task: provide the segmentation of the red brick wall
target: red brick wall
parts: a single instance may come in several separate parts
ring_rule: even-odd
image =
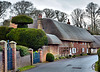
[[[59,47],[62,47],[64,46],[69,48],[71,48],[72,51],[72,48],[76,48],[76,53],[74,53],[75,55],[81,54],[82,53],[82,48],[84,48],[84,53],[87,53],[87,48],[89,48],[88,44],[89,45],[89,43],[86,43],[86,42],[70,42],[70,41],[62,41],[63,44],[59,45]],[[68,51],[68,53],[65,54],[71,53]],[[61,49],[61,48],[60,48]],[[70,50],[70,49],[69,50]],[[73,54],[73,53],[72,54]]]

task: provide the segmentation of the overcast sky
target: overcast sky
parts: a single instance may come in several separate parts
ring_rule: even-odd
[[[72,11],[77,8],[84,9],[84,11],[88,3],[89,4],[91,2],[97,3],[100,7],[100,0],[27,0],[25,1],[29,1],[33,3],[34,4],[34,8],[35,7],[38,9],[43,10],[45,8],[54,9],[55,10],[59,10],[66,13],[70,15]],[[16,2],[20,1],[22,0],[6,0],[4,1],[8,1],[12,3],[12,4]],[[68,18],[71,20],[71,17],[69,16]],[[5,0],[1,0],[3,1]],[[87,20],[87,22],[88,22],[88,21]]]
[[[31,1],[37,9],[41,9],[41,10],[45,8],[51,8],[49,9],[59,10],[65,12],[69,14],[76,8],[86,9],[84,8],[86,7],[88,3],[93,2],[98,4],[99,6],[100,4],[100,0],[28,0],[26,1]],[[18,1],[22,1],[20,0],[5,0],[10,2],[13,3],[14,3]]]

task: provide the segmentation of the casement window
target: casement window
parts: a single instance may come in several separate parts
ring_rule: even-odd
[[[84,52],[84,48],[82,48],[82,52]]]
[[[88,52],[88,47],[87,49],[87,54]]]
[[[76,48],[72,48],[72,53],[76,53]]]

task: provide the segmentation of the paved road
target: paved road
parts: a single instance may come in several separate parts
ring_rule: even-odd
[[[62,60],[54,62],[42,64],[39,65],[35,68],[25,71],[23,72],[96,72],[92,69],[92,65],[98,60],[98,56],[96,55],[92,55],[90,56],[86,56],[80,57],[69,59]]]

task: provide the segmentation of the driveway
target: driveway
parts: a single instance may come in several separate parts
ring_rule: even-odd
[[[35,68],[25,71],[23,72],[96,72],[92,69],[92,65],[98,60],[98,56],[96,55],[92,55],[88,56],[83,56],[75,58],[70,59],[66,59],[54,62],[48,63],[44,63],[39,65]]]

